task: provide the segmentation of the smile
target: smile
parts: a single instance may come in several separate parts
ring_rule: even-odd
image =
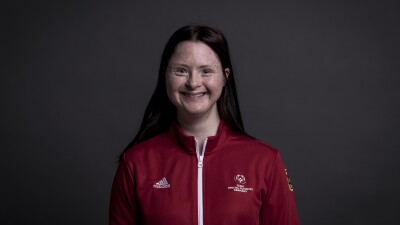
[[[207,93],[205,92],[190,93],[188,92],[181,92],[184,96],[192,98],[197,97],[201,97],[205,95]]]

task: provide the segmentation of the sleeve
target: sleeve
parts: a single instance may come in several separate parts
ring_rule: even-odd
[[[260,225],[299,225],[299,221],[296,208],[294,195],[292,186],[281,158],[277,151],[273,165],[268,173],[269,173],[265,181],[266,183],[267,190],[260,213]]]
[[[123,156],[119,163],[114,179],[111,191],[109,213],[109,225],[135,225],[139,224],[138,219],[138,208],[135,200],[134,185],[134,180],[133,173],[129,168],[124,155]]]

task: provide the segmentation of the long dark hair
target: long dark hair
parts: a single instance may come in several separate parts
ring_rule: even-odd
[[[166,85],[166,72],[169,61],[177,46],[180,42],[187,41],[199,41],[209,46],[218,56],[224,71],[227,67],[230,71],[229,78],[227,79],[217,104],[218,111],[221,118],[227,125],[232,130],[238,133],[247,135],[245,132],[238,102],[236,88],[227,40],[221,32],[213,28],[207,26],[191,25],[185,26],[177,30],[170,38],[167,43],[163,52],[159,69],[157,85],[153,94],[147,106],[138,132],[135,137],[123,152],[127,151],[131,147],[139,143],[166,131],[169,127],[172,121],[176,120],[176,109],[167,96]]]

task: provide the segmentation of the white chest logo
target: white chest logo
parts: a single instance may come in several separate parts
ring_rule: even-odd
[[[170,185],[165,177],[163,177],[160,181],[154,184],[153,187],[158,189],[165,188],[170,188]]]
[[[234,181],[238,182],[237,183],[236,186],[228,186],[228,190],[232,190],[236,192],[240,192],[247,193],[249,191],[253,191],[253,188],[244,186],[245,183],[246,185],[246,179],[244,175],[240,174],[239,174],[234,177]]]
[[[245,184],[246,183],[245,178],[245,176],[240,174],[239,174],[235,176],[234,180],[241,184]]]

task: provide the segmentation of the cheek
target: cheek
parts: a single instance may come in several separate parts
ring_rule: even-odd
[[[209,89],[216,93],[220,94],[224,86],[224,80],[219,78],[220,79],[216,79],[208,82],[208,85]]]
[[[178,92],[178,87],[176,82],[175,82],[171,79],[167,77],[166,80],[166,90],[168,97],[171,100],[169,101],[175,102],[174,99],[174,95],[175,97],[177,90]]]
[[[171,100],[171,96],[173,92],[172,89],[171,85],[167,80],[166,85],[166,91],[169,99]]]

